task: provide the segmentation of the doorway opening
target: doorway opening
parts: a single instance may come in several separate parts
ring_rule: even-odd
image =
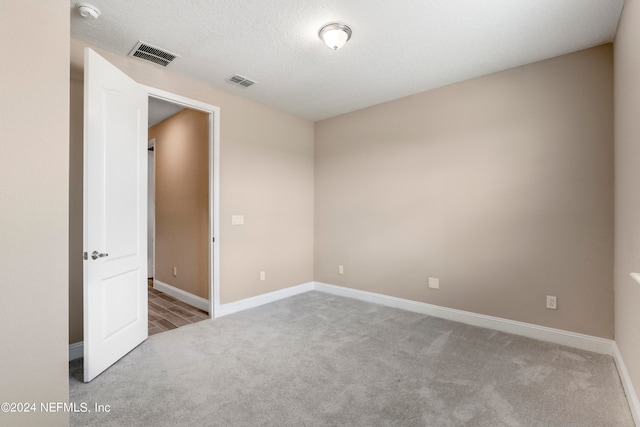
[[[217,221],[215,198],[218,194],[216,174],[217,146],[215,137],[217,117],[216,107],[201,105],[197,102],[149,88],[148,207],[148,305],[149,335],[155,334],[213,317],[217,286],[217,254],[214,249]]]

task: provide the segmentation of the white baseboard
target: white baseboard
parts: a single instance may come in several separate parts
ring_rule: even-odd
[[[230,303],[219,305],[214,314],[216,318],[256,307],[313,290],[419,313],[471,325],[527,337],[580,349],[614,356],[617,367],[624,367],[621,355],[616,353],[617,347],[614,341],[596,337],[506,319],[438,306],[430,304],[318,282],[310,282]],[[83,344],[80,342],[69,345],[70,361],[83,356]],[[620,374],[626,391],[632,386],[625,368]],[[177,289],[158,281],[158,289],[177,298],[165,289]],[[207,300],[188,294],[194,298],[198,298],[208,304]],[[198,307],[190,301],[183,301]],[[208,307],[200,308],[208,312]],[[636,405],[638,400],[634,393]]]
[[[76,360],[76,359],[83,358],[84,355],[83,350],[83,341],[81,341],[69,345],[69,361]]]
[[[614,351],[613,356],[629,405],[634,421],[637,426],[640,426],[640,402],[632,382],[621,354],[617,345],[618,344],[614,344]]]
[[[310,291],[314,289],[314,282],[309,282],[307,283],[287,288],[248,298],[234,302],[219,305],[214,313],[215,317],[219,317],[242,311],[296,295]]]
[[[174,298],[192,306],[202,310],[208,313],[209,311],[209,302],[208,300],[185,291],[155,279],[153,281],[153,287],[158,290]]]
[[[597,337],[531,324],[449,308],[434,305],[380,294],[318,282],[314,282],[314,289],[318,291],[401,309],[440,318],[526,337],[603,354],[613,355],[614,349],[614,341]]]

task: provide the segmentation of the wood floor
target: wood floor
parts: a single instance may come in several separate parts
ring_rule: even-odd
[[[178,300],[157,290],[152,287],[152,281],[150,278],[148,290],[148,332],[149,336],[193,323],[210,318],[206,312]]]

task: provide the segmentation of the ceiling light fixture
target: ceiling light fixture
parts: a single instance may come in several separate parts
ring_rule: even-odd
[[[343,46],[351,38],[352,32],[349,26],[338,22],[334,22],[325,25],[321,28],[318,35],[329,48],[336,50]]]
[[[77,3],[76,6],[80,15],[84,18],[97,19],[101,14],[100,10],[96,7],[90,4],[86,3]]]

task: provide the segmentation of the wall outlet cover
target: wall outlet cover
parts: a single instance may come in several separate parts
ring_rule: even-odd
[[[439,289],[439,279],[437,278],[430,278],[432,277],[428,278],[428,287],[434,289]]]

